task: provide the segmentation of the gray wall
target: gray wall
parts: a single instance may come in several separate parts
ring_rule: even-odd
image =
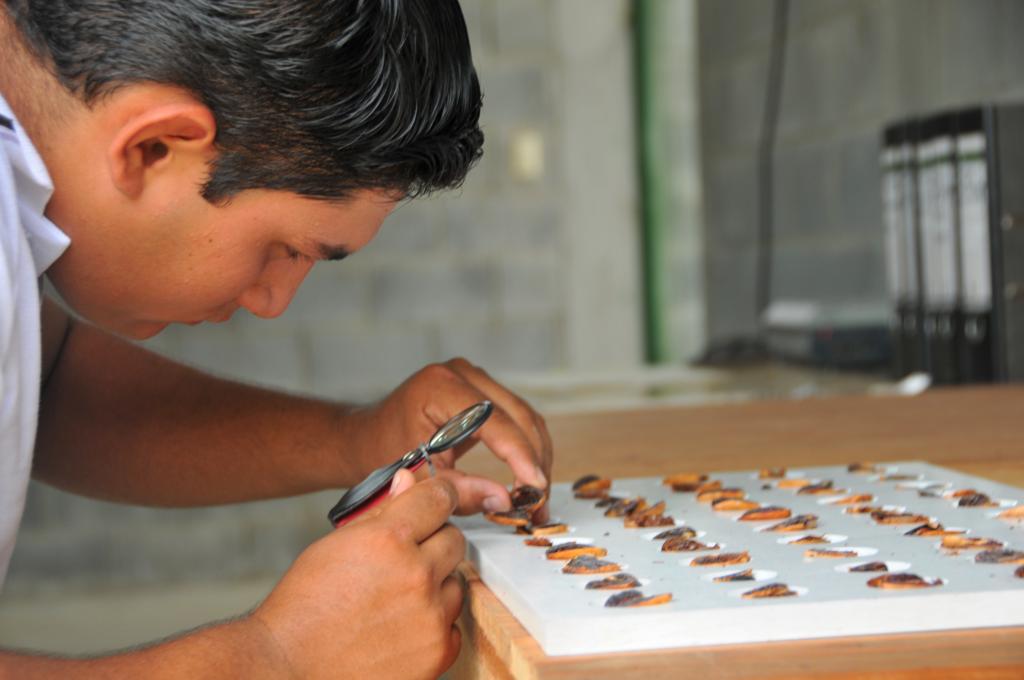
[[[218,326],[174,327],[147,344],[150,348],[223,375],[337,399],[362,401],[378,398],[426,363],[464,354],[497,374],[634,367],[642,362],[628,1],[463,0],[484,94],[485,156],[461,191],[403,205],[385,224],[377,240],[346,262],[318,266],[282,318],[268,322],[240,312],[232,322]],[[326,530],[325,513],[339,494],[205,510],[165,511],[92,502],[33,485],[6,591],[252,575],[282,570],[306,543]]]
[[[887,120],[973,102],[1024,97],[1024,43],[1018,34],[1024,23],[1024,3],[1013,0],[792,0],[790,8],[789,39],[777,141],[775,212],[776,239],[774,297],[817,299],[826,303],[849,299],[885,299],[878,161],[878,136]],[[756,329],[754,275],[757,216],[756,152],[764,99],[770,40],[772,3],[765,0],[702,0],[699,4],[702,146],[707,248],[708,333],[714,340],[751,332]]]

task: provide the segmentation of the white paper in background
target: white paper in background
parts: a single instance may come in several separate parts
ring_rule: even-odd
[[[969,312],[981,313],[988,312],[992,306],[991,257],[990,248],[988,190],[984,134],[979,132],[960,136],[957,141],[957,146],[959,181],[962,290],[961,297],[964,309]]]
[[[922,262],[924,278],[924,300],[928,311],[947,311],[955,307],[959,290],[956,232],[955,187],[955,168],[953,154],[953,137],[944,136],[924,143],[920,148],[919,157],[920,212],[922,221]]]
[[[902,269],[906,278],[905,282],[906,302],[917,305],[920,295],[918,259],[919,247],[919,234],[916,216],[916,199],[915,158],[914,149],[911,144],[906,144],[901,147],[900,156],[901,165],[900,178],[900,203],[902,212],[901,221],[903,232],[902,254],[904,258],[902,265]]]
[[[601,576],[561,574],[562,561],[546,560],[543,549],[524,546],[524,537],[478,516],[454,520],[468,539],[467,555],[489,587],[549,655],[585,654],[694,646],[1001,626],[1024,625],[1024,580],[1013,576],[1015,565],[974,563],[974,550],[951,556],[938,548],[941,538],[904,536],[911,526],[879,526],[866,515],[851,515],[819,496],[796,494],[794,489],[764,488],[754,472],[710,473],[726,486],[740,486],[758,503],[788,506],[794,514],[811,513],[820,516],[819,527],[806,533],[824,534],[837,541],[824,547],[858,549],[857,558],[809,560],[803,555],[808,545],[789,545],[793,535],[761,531],[771,522],[737,522],[738,513],[716,513],[692,494],[674,493],[656,478],[613,479],[613,495],[643,496],[650,502],[667,501],[667,514],[698,531],[699,541],[720,543],[722,551],[750,551],[751,563],[729,567],[698,568],[687,565],[695,553],[663,553],[653,536],[663,529],[625,529],[621,519],[606,518],[591,500],[574,499],[568,484],[554,485],[550,503],[552,518],[570,524],[570,534],[552,538],[594,543],[608,549],[608,558],[641,580],[644,595],[672,592],[672,602],[648,608],[612,609],[603,606],[611,592],[584,589],[587,582]],[[960,508],[947,498],[922,498],[917,491],[928,483],[946,484],[949,489],[975,488],[1008,506],[1024,501],[1023,490],[920,462],[886,463],[888,471],[916,476],[907,482],[882,481],[876,476],[849,473],[844,465],[790,470],[787,475],[833,480],[836,487],[877,496],[873,504],[903,508],[927,515],[948,527],[965,527],[970,535],[997,539],[1016,549],[1024,549],[1024,524],[996,518],[999,508]],[[892,569],[945,580],[942,586],[917,590],[878,590],[865,585],[876,573],[851,573],[846,570],[855,563],[878,560],[892,565]],[[783,582],[802,593],[793,598],[742,600],[741,592],[771,582]],[[768,581],[714,583],[707,576],[748,567]]]
[[[908,171],[906,166],[911,160],[909,145],[899,147],[889,147],[883,150],[882,158],[883,180],[882,193],[885,224],[885,248],[887,279],[891,299],[899,303],[912,302],[916,297],[917,292],[916,277],[916,262],[914,257],[913,242],[907,239],[908,232],[913,236],[913,224],[907,225],[905,221],[907,216],[906,203],[910,198],[906,193],[905,177]]]
[[[886,235],[886,282],[889,286],[889,298],[894,302],[900,302],[906,298],[906,278],[903,267],[904,255],[902,251],[903,245],[903,208],[900,204],[900,170],[896,161],[897,151],[895,147],[887,146],[882,152],[882,214],[885,219]]]

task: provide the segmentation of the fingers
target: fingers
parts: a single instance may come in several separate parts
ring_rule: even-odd
[[[458,494],[450,481],[440,478],[434,478],[403,488],[402,492],[382,504],[380,514],[376,517],[376,521],[389,525],[399,534],[416,543],[421,543],[440,529],[446,522],[458,504]],[[393,479],[393,486],[405,487],[404,474],[397,484]]]
[[[445,618],[451,625],[451,636],[446,654],[442,662],[442,668],[447,669],[455,662],[461,647],[461,631],[458,626],[457,621],[461,611],[464,595],[462,579],[455,575],[451,575],[442,583],[440,596]]]
[[[449,645],[443,658],[441,666],[442,670],[447,670],[454,664],[458,657],[461,647],[461,631],[457,624],[453,624],[451,630],[451,635]]]
[[[502,409],[496,409],[491,416],[491,422],[484,425],[479,434],[480,438],[498,458],[505,462],[512,470],[517,481],[524,484],[530,484],[542,489],[548,487],[547,478],[542,468],[539,454],[517,424]]]
[[[513,467],[518,480],[544,488],[550,475],[552,455],[551,439],[542,417],[531,408],[529,404],[499,383],[483,370],[464,359],[459,358],[447,362],[448,366],[478,391],[492,401],[498,407],[492,416],[492,420],[502,421],[503,429],[515,430],[528,442],[531,461],[537,469],[529,472],[524,470],[522,474]],[[488,436],[487,426],[481,432],[481,437],[496,454],[494,443]],[[503,457],[511,466],[512,460]]]
[[[511,501],[507,489],[501,484],[487,478],[469,475],[453,469],[438,470],[438,476],[449,480],[457,491],[458,497],[458,503],[455,513],[461,515],[474,514],[481,511],[495,512],[509,510],[511,506]]]
[[[392,479],[389,494],[391,497],[395,497],[406,491],[416,483],[416,479],[413,473],[406,469],[399,469]]]
[[[484,441],[496,456],[509,466],[516,479],[542,488],[547,486],[546,479],[540,466],[540,455],[521,427],[509,417],[498,402],[494,402],[495,408],[488,420],[474,437]],[[455,409],[448,405],[455,404],[465,407],[466,402],[481,401],[492,397],[479,390],[460,374],[455,376],[454,394],[447,399],[440,399],[427,406],[431,420],[442,423],[450,417]]]
[[[442,583],[440,589],[440,599],[445,618],[448,623],[453,624],[456,622],[461,612],[464,595],[462,579],[457,574],[451,574]]]
[[[421,556],[429,566],[434,577],[434,584],[440,584],[452,573],[465,556],[465,540],[461,532],[452,525],[447,525],[420,545]]]

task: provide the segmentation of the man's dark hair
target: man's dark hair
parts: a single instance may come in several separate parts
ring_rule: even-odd
[[[218,155],[202,192],[209,201],[221,201],[250,188],[283,189],[316,198],[344,199],[357,189],[388,189],[412,196],[459,185],[481,153],[483,136],[478,124],[482,96],[472,61],[466,27],[457,0],[6,0],[7,7],[28,45],[38,57],[49,62],[63,85],[89,105],[126,84],[149,81],[184,87],[211,109],[216,119]]]

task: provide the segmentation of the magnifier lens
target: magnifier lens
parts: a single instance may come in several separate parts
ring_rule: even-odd
[[[426,446],[428,453],[438,453],[456,446],[472,434],[486,421],[493,409],[493,404],[489,401],[483,401],[468,408],[454,417],[441,427],[430,440]]]

